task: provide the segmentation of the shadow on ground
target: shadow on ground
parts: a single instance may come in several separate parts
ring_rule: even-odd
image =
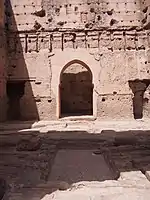
[[[65,132],[51,131],[47,133],[39,133],[39,131],[14,132],[9,134],[1,134],[0,139],[1,143],[0,148],[1,159],[0,164],[0,177],[6,181],[9,186],[7,192],[10,200],[14,194],[16,200],[27,199],[34,199],[39,200],[46,195],[58,189],[63,190],[70,188],[72,184],[82,181],[97,181],[99,182],[107,180],[117,180],[122,172],[141,171],[141,173],[145,175],[145,179],[149,179],[148,171],[150,171],[150,131],[127,131],[117,132],[109,130],[105,130],[98,134],[91,134],[81,131],[71,131]],[[21,198],[16,195],[21,194]]]

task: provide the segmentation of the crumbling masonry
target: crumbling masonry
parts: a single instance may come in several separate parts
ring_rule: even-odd
[[[0,120],[30,120],[34,119],[49,120],[57,119],[66,116],[90,115],[98,119],[117,119],[150,117],[150,0],[20,0],[1,0],[0,3]]]

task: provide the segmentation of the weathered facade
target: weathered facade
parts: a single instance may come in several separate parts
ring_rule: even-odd
[[[0,3],[0,120],[5,120],[7,116],[6,115],[6,111],[7,107],[6,104],[7,100],[6,87],[6,71],[7,67],[6,58],[6,43],[5,26],[5,22],[4,5],[4,1],[2,0]]]
[[[0,53],[1,51],[0,64],[1,69],[0,76],[0,92],[1,120],[11,119],[12,120],[30,120],[34,119],[49,120],[57,119],[66,116],[90,115],[100,119],[118,119],[150,117],[150,11],[150,0],[42,0],[1,0],[0,43]]]

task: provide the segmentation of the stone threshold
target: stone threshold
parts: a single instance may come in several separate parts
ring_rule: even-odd
[[[85,119],[87,118],[82,118],[82,120],[79,118],[75,120],[70,120],[70,118],[66,118],[62,120],[50,121],[35,121],[37,122],[31,121],[18,121],[10,122],[0,123],[0,133],[7,131],[35,131],[43,132],[54,131],[85,131],[91,133],[101,133],[101,131],[106,130],[120,131],[141,130],[145,131],[146,130],[150,130],[150,119],[136,120],[111,120],[107,121],[101,120],[103,121],[97,120],[92,120],[93,119],[91,116],[91,120],[87,120]]]
[[[81,121],[79,120],[83,121],[85,120],[88,121],[92,121],[96,120],[96,117],[95,117],[91,115],[85,115],[81,116],[65,116],[60,118],[59,121]]]

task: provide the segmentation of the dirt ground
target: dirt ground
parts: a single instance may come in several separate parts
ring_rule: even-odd
[[[10,123],[0,124],[0,170],[1,188],[0,193],[4,200],[68,200],[72,199],[93,200],[108,200],[110,199],[125,200],[129,198],[137,200],[148,200],[150,196],[150,124],[148,120],[132,121],[106,121],[102,122],[82,120],[79,121],[63,120],[54,122],[46,121],[34,122],[24,122],[20,123],[16,122]]]

